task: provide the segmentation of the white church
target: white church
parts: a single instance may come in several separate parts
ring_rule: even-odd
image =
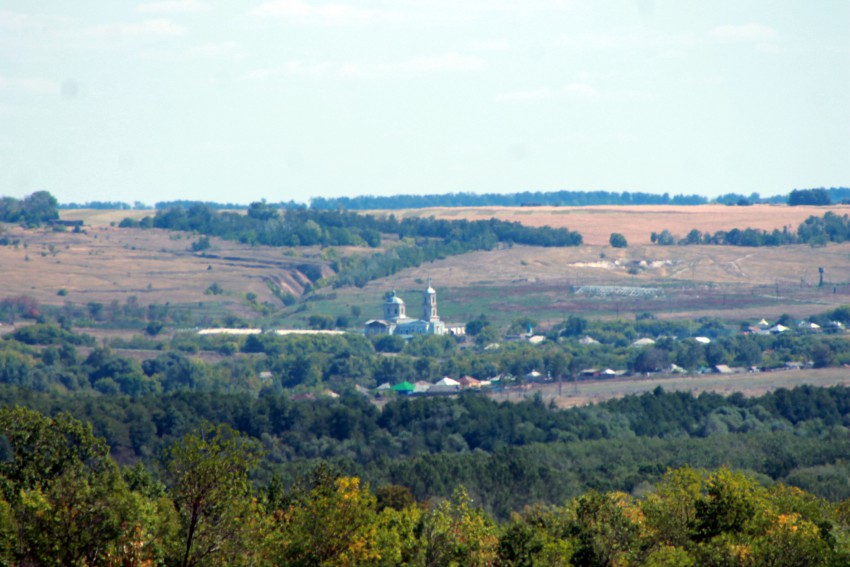
[[[405,303],[393,290],[387,297],[383,305],[383,319],[375,319],[365,322],[364,332],[367,337],[379,335],[398,335],[409,338],[418,335],[461,335],[465,334],[465,327],[461,325],[449,325],[440,320],[437,309],[437,301],[436,292],[432,286],[429,278],[427,286],[423,293],[421,319],[416,319],[407,316]]]

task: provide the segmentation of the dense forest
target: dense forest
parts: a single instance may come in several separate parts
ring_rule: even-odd
[[[759,474],[761,479],[796,485],[833,500],[850,497],[846,481],[850,392],[847,388],[782,390],[755,398],[656,392],[569,411],[556,411],[538,398],[499,404],[478,393],[438,398],[385,397],[378,407],[372,401],[377,383],[436,379],[445,375],[502,376],[505,385],[523,381],[524,374],[535,369],[568,381],[564,388],[580,387],[582,370],[589,365],[608,364],[638,372],[654,372],[675,362],[692,369],[720,363],[768,368],[792,361],[823,366],[850,360],[848,342],[842,334],[742,334],[716,321],[661,321],[646,317],[635,321],[595,322],[573,317],[550,329],[550,340],[540,345],[517,341],[492,350],[485,339],[478,347],[460,350],[451,337],[420,337],[388,355],[380,350],[395,347],[357,335],[313,336],[251,335],[247,337],[207,336],[181,332],[157,345],[155,337],[138,341],[139,346],[163,351],[142,361],[97,344],[92,338],[47,322],[22,326],[0,343],[0,407],[24,406],[52,417],[64,412],[91,425],[120,465],[142,464],[155,471],[168,444],[209,422],[229,425],[243,435],[259,439],[265,455],[256,468],[255,480],[268,483],[276,475],[291,482],[308,463],[330,462],[337,469],[378,486],[401,483],[419,500],[448,495],[461,482],[488,514],[501,519],[529,504],[562,502],[589,489],[637,491],[647,483],[657,482],[666,468],[690,465],[713,469],[725,465]],[[813,318],[823,322],[850,319],[850,308],[844,307]],[[483,317],[469,324],[476,337],[487,336],[492,327]],[[220,362],[203,362],[192,355],[203,350],[222,354]],[[638,336],[655,336],[656,344],[637,348],[628,345]],[[577,339],[590,333],[599,338],[599,344],[581,344]],[[694,336],[713,336],[709,345],[695,340]]]
[[[172,439],[148,466],[121,467],[109,454],[108,446],[89,426],[66,413],[51,415],[17,407],[0,410],[3,458],[0,467],[0,562],[12,565],[528,565],[845,565],[850,558],[850,530],[847,499],[837,503],[765,477],[748,476],[722,465],[713,472],[688,466],[662,471],[664,438],[652,437],[641,452],[650,460],[635,470],[653,469],[652,480],[635,485],[630,492],[592,489],[547,503],[542,499],[509,517],[494,518],[478,498],[496,491],[521,493],[571,484],[573,466],[563,469],[552,460],[567,458],[563,464],[596,459],[600,463],[587,472],[607,484],[620,467],[629,467],[636,439],[608,447],[590,443],[583,454],[562,443],[532,446],[533,453],[495,452],[492,460],[477,469],[489,472],[494,485],[471,491],[462,483],[470,477],[451,462],[423,477],[403,480],[451,490],[445,497],[421,499],[405,484],[369,484],[331,464],[319,464],[289,477],[286,471],[261,480],[254,474],[269,442],[239,434],[229,426],[202,422],[184,435]],[[769,462],[782,468],[789,459],[825,454],[837,461],[847,448],[846,427],[833,441],[809,438],[810,451],[801,451],[793,436],[760,435]],[[725,435],[730,462],[746,452],[738,438],[759,440],[759,434]],[[672,452],[680,460],[706,461],[701,447],[679,443]],[[658,393],[627,401],[635,410],[665,396]],[[790,392],[782,403],[805,400]],[[819,411],[808,416],[818,420],[830,412]]]
[[[585,408],[557,412],[537,399],[513,403],[496,403],[473,393],[454,398],[405,398],[389,401],[379,410],[364,396],[350,393],[338,398],[294,399],[286,392],[253,397],[245,393],[175,391],[165,394],[133,396],[41,393],[4,386],[0,390],[2,406],[20,405],[53,415],[63,411],[92,425],[96,434],[104,438],[114,458],[125,466],[141,462],[154,469],[165,446],[208,421],[229,424],[241,433],[259,439],[266,454],[256,474],[259,481],[282,475],[290,483],[307,464],[326,461],[349,474],[356,474],[375,485],[404,484],[418,500],[450,495],[454,486],[462,482],[485,510],[501,518],[532,503],[557,503],[590,489],[636,491],[644,484],[657,481],[666,468],[689,465],[711,468],[726,465],[760,474],[762,479],[797,485],[831,500],[850,499],[850,488],[846,484],[850,395],[846,388],[781,390],[758,398],[655,392]]]

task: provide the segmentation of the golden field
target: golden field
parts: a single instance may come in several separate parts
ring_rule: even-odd
[[[520,207],[431,208],[396,211],[380,211],[375,213],[387,214],[392,213],[398,217],[415,216],[454,219],[482,220],[492,218],[518,222],[530,226],[550,226],[556,228],[566,227],[582,234],[585,244],[596,245],[607,245],[612,231],[624,234],[630,244],[649,244],[651,231],[660,232],[666,228],[681,239],[692,229],[713,233],[719,230],[728,230],[733,228],[780,229],[787,226],[794,229],[809,216],[822,216],[827,209],[841,215],[850,213],[850,205],[839,205],[827,207],[772,205],[735,206],[713,205],[689,206],[657,205],[622,206],[554,207],[550,206]]]

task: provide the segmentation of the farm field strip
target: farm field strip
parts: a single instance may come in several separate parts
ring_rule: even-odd
[[[560,386],[556,383],[533,385],[525,390],[513,390],[487,395],[499,401],[516,401],[540,394],[547,403],[552,400],[561,408],[581,406],[630,395],[640,395],[660,387],[667,391],[683,391],[697,395],[703,392],[709,392],[729,395],[737,392],[747,396],[756,396],[781,388],[788,389],[803,385],[822,386],[850,386],[850,368],[827,368],[821,369],[787,370],[767,372],[725,375],[710,374],[704,375],[670,376],[607,379],[603,380],[564,381]]]
[[[841,214],[850,213],[850,205],[836,205],[828,207],[769,205],[762,204],[745,207],[733,207],[721,205],[680,206],[668,205],[597,206],[577,207],[490,207],[413,209],[398,211],[370,211],[376,213],[387,214],[391,213],[401,217],[416,216],[442,218],[478,220],[485,218],[496,218],[500,220],[515,221],[531,226],[567,227],[582,234],[587,245],[606,245],[611,232],[618,232],[624,235],[631,244],[648,244],[651,231],[660,232],[666,228],[681,239],[692,229],[711,232],[735,228],[782,229],[788,227],[795,228],[810,216],[821,216],[828,210]]]

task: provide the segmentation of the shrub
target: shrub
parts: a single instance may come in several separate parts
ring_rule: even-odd
[[[611,233],[609,241],[611,246],[615,248],[627,248],[628,246],[627,239],[622,234],[618,233]]]

